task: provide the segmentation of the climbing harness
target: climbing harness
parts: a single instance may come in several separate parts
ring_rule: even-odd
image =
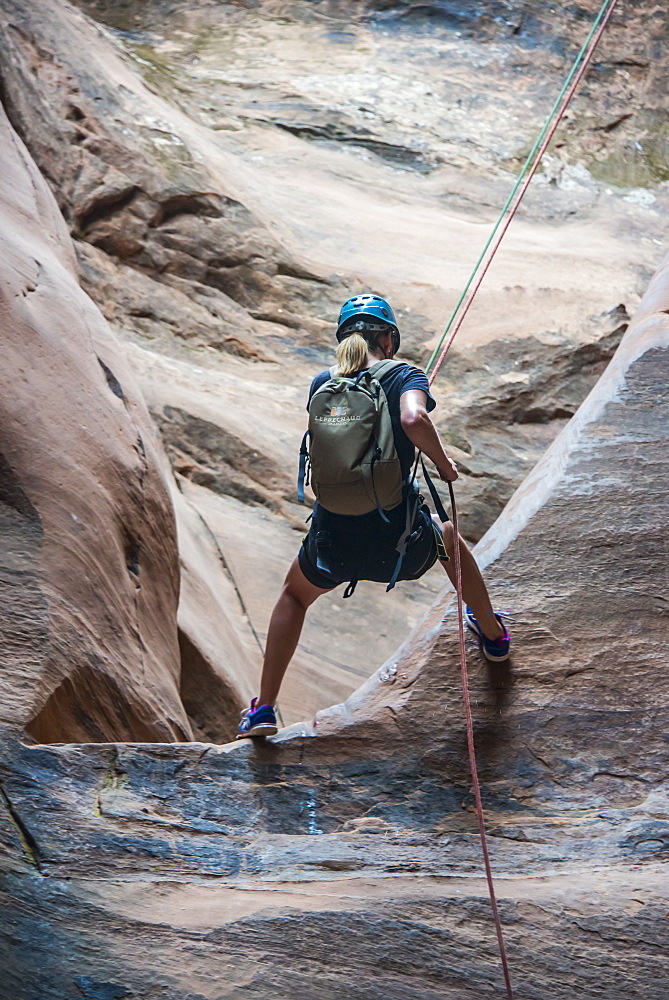
[[[598,43],[609,21],[618,0],[605,0],[577,57],[558,97],[522,169],[485,246],[455,307],[442,336],[429,359],[426,371],[432,384],[458,332],[511,221],[514,216],[548,146],[583,76]],[[452,483],[448,482],[454,537],[454,556],[462,691],[465,714],[469,760],[484,866],[508,1000],[514,1000],[500,916],[496,898],[489,856],[475,750],[474,732],[467,669],[463,615],[462,578],[457,509]]]

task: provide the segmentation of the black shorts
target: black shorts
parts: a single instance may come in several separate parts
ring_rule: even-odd
[[[320,589],[332,589],[343,583],[360,580],[367,580],[389,584],[398,560],[397,542],[405,526],[386,525],[374,511],[373,521],[367,514],[363,517],[340,518],[333,524],[315,517],[298,553],[300,569],[309,582]],[[412,580],[420,578],[437,560],[448,561],[440,530],[433,520],[428,506],[422,503],[418,510],[415,525],[402,562],[398,580]]]

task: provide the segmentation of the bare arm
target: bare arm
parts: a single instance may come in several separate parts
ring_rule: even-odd
[[[447,456],[444,451],[435,428],[427,411],[427,395],[423,390],[413,389],[402,394],[400,398],[400,411],[402,427],[410,441],[434,463],[442,480],[454,482],[458,477],[458,472],[456,466]]]

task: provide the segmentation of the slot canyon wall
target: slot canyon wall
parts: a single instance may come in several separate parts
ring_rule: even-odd
[[[263,744],[145,743],[48,747],[7,740],[2,745],[3,987],[11,997],[265,998],[386,998],[503,995],[467,770],[452,597],[444,594],[395,657],[349,700]],[[666,783],[667,765],[666,580],[667,367],[669,360],[669,259],[654,279],[613,361],[585,403],[514,497],[477,550],[492,585],[517,615],[512,665],[486,668],[468,641],[480,771],[500,907],[517,997],[664,998],[667,991],[669,806]]]
[[[239,708],[254,690],[266,614],[303,528],[291,473],[309,376],[328,362],[332,322],[353,281],[396,295],[409,359],[424,363],[481,233],[485,234],[536,112],[595,7],[585,2],[566,12],[517,4],[369,4],[190,4],[22,3],[0,0],[2,125],[2,432],[1,463],[3,678],[0,807],[2,997],[14,1000],[181,1000],[482,997],[503,994],[467,772],[452,594],[436,574],[388,604],[369,587],[349,623],[334,598],[313,616],[292,672],[284,708],[289,727],[267,745],[226,744]],[[516,617],[512,665],[487,669],[468,639],[476,733],[492,858],[517,998],[665,999],[667,992],[667,850],[666,514],[669,258],[662,259],[667,196],[662,37],[668,15],[652,4],[626,3],[616,18],[587,91],[568,122],[568,151],[556,147],[474,316],[474,328],[438,394],[443,432],[465,472],[459,496],[495,599]],[[447,54],[449,69],[438,116],[428,98]],[[522,109],[509,126],[508,87],[489,89],[507,73]],[[320,77],[313,65],[335,51],[341,64]],[[364,220],[352,248],[346,212]]]
[[[508,3],[375,4],[276,2],[245,4],[152,0],[146,4],[2,0],[0,7],[2,97],[8,116],[52,190],[73,239],[82,286],[101,310],[120,346],[172,467],[164,466],[182,537],[179,625],[182,701],[190,732],[217,741],[231,737],[236,714],[254,691],[267,621],[283,576],[304,532],[305,510],[295,502],[296,451],[304,425],[304,395],[311,376],[331,362],[332,326],[349,291],[370,286],[390,297],[401,319],[404,357],[424,364],[595,12],[594,2],[566,8]],[[464,532],[473,541],[480,538],[606,367],[660,258],[666,210],[666,10],[627,0],[610,25],[591,71],[489,275],[436,389],[439,427],[462,472],[459,488]],[[359,587],[354,622],[336,595],[313,610],[282,695],[282,718],[291,724],[345,698],[394,652],[444,586],[437,573],[397,588],[392,602],[374,586]],[[124,726],[106,724],[105,739],[126,738]],[[101,738],[97,726],[84,727],[88,740]],[[359,628],[369,636],[361,658]],[[47,684],[36,715],[53,692]]]
[[[206,631],[190,640],[190,603],[217,615],[218,637],[227,636],[225,651],[241,676],[250,659],[244,643],[244,624],[231,587],[216,577],[212,587],[207,578],[209,554],[197,552],[197,538],[180,497],[174,497],[180,515],[179,554],[169,484],[172,477],[124,355],[100,313],[79,286],[72,243],[51,194],[2,112],[2,172],[8,196],[3,203],[3,254],[2,317],[4,342],[2,481],[3,555],[3,724],[24,729],[36,740],[50,742],[77,739],[191,739],[193,732],[183,704],[208,699],[213,713],[224,687],[227,716],[232,702],[224,680],[215,678],[210,664],[199,668],[197,697],[189,688],[195,683],[197,643],[207,643]],[[177,627],[180,558],[183,569],[181,629]],[[190,579],[193,558],[198,569]]]

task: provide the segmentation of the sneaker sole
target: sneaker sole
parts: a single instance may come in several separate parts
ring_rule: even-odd
[[[478,629],[471,624],[468,619],[465,618],[467,626],[474,635],[480,640],[481,646],[481,651],[486,659],[490,662],[504,662],[511,657],[510,649],[502,656],[495,656],[488,653],[484,646],[481,634]]]
[[[243,732],[239,732],[236,738],[259,737],[266,737],[274,735],[278,732],[278,728],[276,725],[268,724],[259,724]]]
[[[494,656],[488,653],[482,643],[481,647],[484,657],[490,662],[503,662],[509,659],[511,654],[510,650],[502,656]]]

